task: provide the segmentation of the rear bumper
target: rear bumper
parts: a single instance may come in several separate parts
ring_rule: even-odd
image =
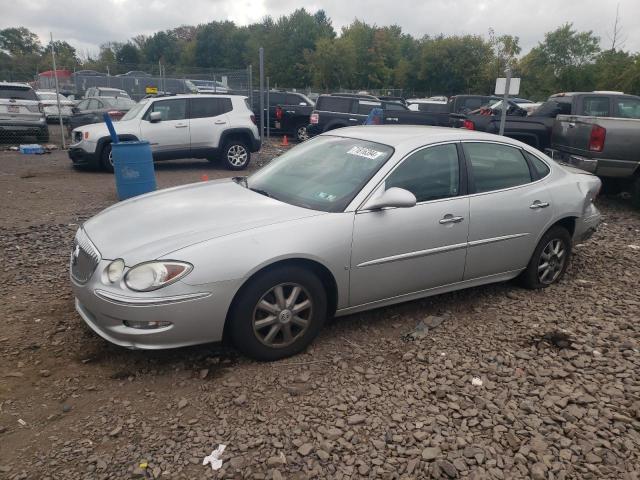
[[[260,138],[256,139],[255,137],[252,137],[250,148],[252,153],[257,152],[260,150],[261,146],[261,140]]]
[[[545,149],[545,154],[557,161],[563,162],[591,173],[596,173],[598,166],[598,159],[591,159],[584,157],[565,153],[551,148]]]
[[[35,121],[31,122],[27,121],[20,121],[12,122],[0,121],[0,132],[5,132],[20,135],[37,135],[48,128],[45,120],[43,116],[41,121]]]
[[[94,167],[98,165],[99,161],[98,156],[94,153],[90,153],[80,148],[76,147],[71,147],[68,151],[69,158],[70,158],[75,166],[90,166]]]
[[[640,167],[640,162],[636,161],[605,158],[588,158],[584,156],[565,152],[551,148],[546,148],[545,153],[555,160],[563,162],[575,167],[602,177],[619,178],[628,178],[633,176]]]
[[[319,124],[309,124],[306,129],[307,129],[307,133],[310,137],[318,135],[322,133],[322,130]]]

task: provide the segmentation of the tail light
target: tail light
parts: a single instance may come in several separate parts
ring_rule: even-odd
[[[463,122],[463,128],[464,128],[468,130],[475,130],[475,125],[473,121],[466,119]]]
[[[601,152],[603,151],[606,135],[606,129],[598,125],[593,125],[590,136],[589,141],[589,151]]]
[[[40,113],[44,113],[44,105],[42,103],[38,103],[38,109]]]
[[[110,117],[114,119],[118,119],[122,117],[124,115],[122,111],[112,110],[111,110],[107,112]]]
[[[281,107],[279,106],[277,106],[275,110],[275,114],[276,120],[281,121],[283,116],[283,111]]]
[[[257,126],[257,123],[256,116],[252,114],[251,116],[250,114],[250,118],[253,124]]]
[[[317,113],[312,113],[310,117],[310,124],[312,124],[317,125],[319,122],[319,114]]]

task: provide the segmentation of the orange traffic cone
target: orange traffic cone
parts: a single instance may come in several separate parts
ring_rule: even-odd
[[[209,178],[207,174],[203,174],[201,177],[201,181],[208,181],[209,179]]]
[[[287,135],[284,135],[283,138],[281,145],[284,146],[289,146],[289,142],[288,141]]]

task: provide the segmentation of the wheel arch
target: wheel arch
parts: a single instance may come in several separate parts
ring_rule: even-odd
[[[233,128],[225,130],[221,135],[219,147],[224,147],[227,142],[234,139],[244,141],[247,147],[251,147],[252,131],[246,128]]]
[[[105,146],[112,143],[112,140],[110,136],[106,136],[99,139],[97,143],[96,149],[96,153],[98,157],[100,157]],[[118,134],[118,141],[135,141],[139,140],[137,136],[132,134]]]
[[[266,265],[259,267],[249,275],[235,293],[227,311],[223,332],[223,339],[228,340],[229,319],[238,299],[243,291],[252,280],[258,276],[268,271],[289,266],[298,266],[309,270],[316,274],[324,286],[327,297],[327,316],[332,317],[336,312],[338,300],[338,288],[336,280],[331,270],[317,260],[301,257],[293,257],[291,258],[280,259]]]

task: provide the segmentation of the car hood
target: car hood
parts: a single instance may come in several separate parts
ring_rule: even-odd
[[[249,190],[230,179],[206,182],[162,190],[118,203],[88,220],[83,226],[85,231],[104,259],[123,258],[128,266],[166,256],[175,251],[197,243],[255,228],[317,215],[325,213],[294,206],[275,200]]]
[[[75,128],[82,131],[88,133],[88,139],[91,141],[96,141],[103,137],[111,135],[104,121],[99,123],[95,123],[83,125]],[[129,134],[137,135],[139,123],[133,119],[131,120],[114,122],[116,131],[118,135]]]

